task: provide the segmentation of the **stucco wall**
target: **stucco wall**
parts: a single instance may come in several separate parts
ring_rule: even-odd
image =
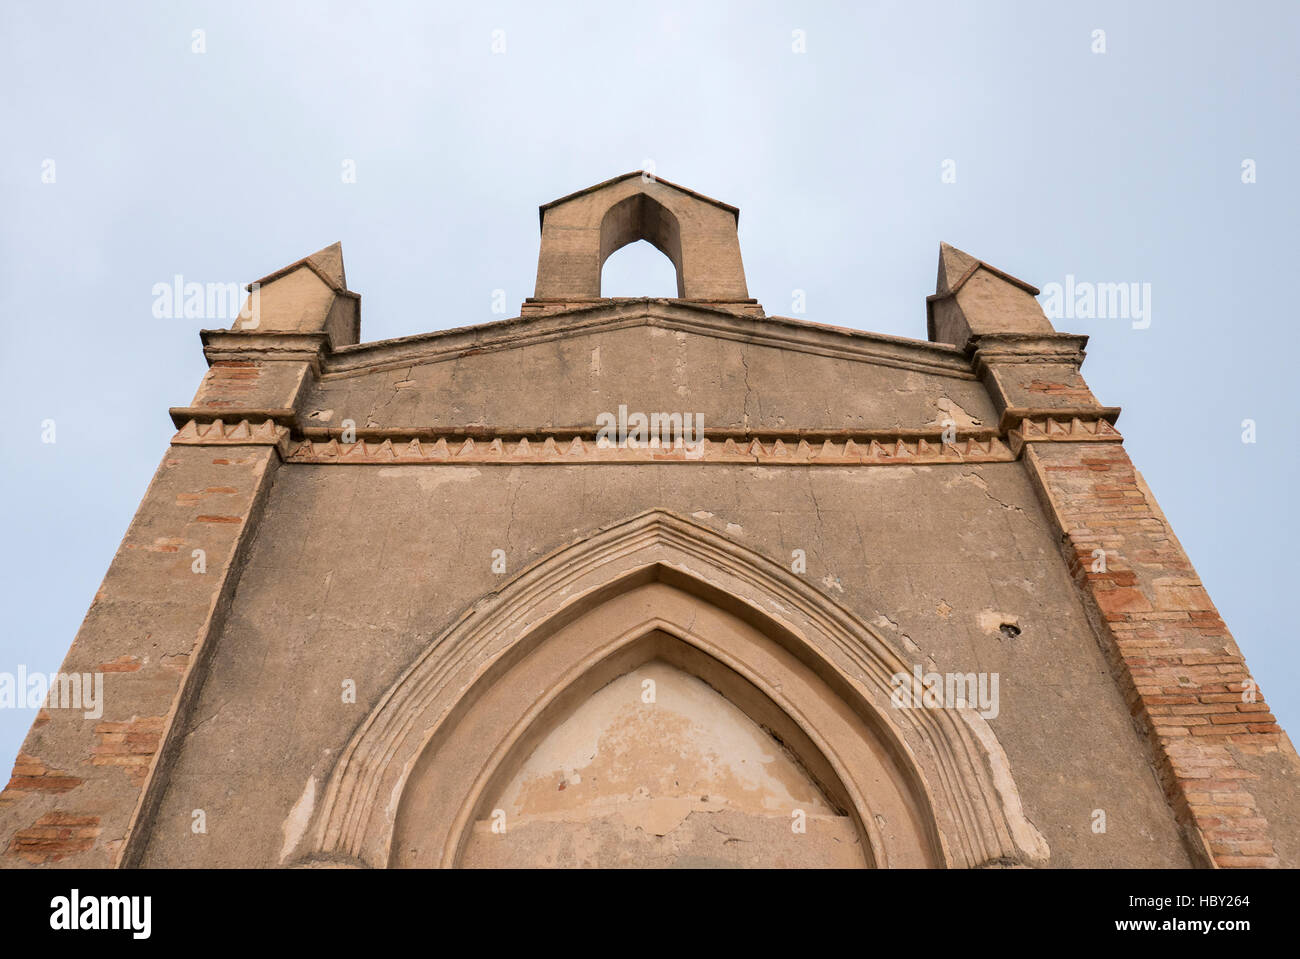
[[[579,466],[286,465],[279,471],[144,855],[143,865],[271,866],[291,859],[327,776],[358,725],[412,660],[478,598],[555,549],[649,508],[670,509],[788,567],[797,548],[807,552],[807,578],[887,638],[906,660],[940,670],[1000,673],[1000,713],[989,722],[1006,752],[1027,815],[1048,842],[1053,866],[1178,866],[1188,862],[1174,825],[1022,464],[866,468],[733,466],[683,463]],[[492,550],[506,551],[506,575],[492,573]],[[195,809],[205,810],[207,835],[190,831]],[[1091,832],[1093,809],[1108,816],[1105,834]],[[342,682],[356,682],[356,704],[342,703]],[[1022,632],[1009,639],[997,627],[1013,621]]]
[[[329,372],[307,395],[303,408],[307,425],[339,427],[350,418],[358,428],[436,427],[486,425],[497,427],[593,427],[597,415],[625,404],[634,412],[670,411],[703,413],[706,428],[793,429],[940,429],[949,417],[957,427],[997,425],[988,391],[967,371],[958,374],[951,348],[909,344],[910,368],[771,345],[725,339],[692,331],[645,325],[642,317],[637,326],[571,335],[543,342],[503,343],[487,352],[474,352],[474,347],[435,362],[407,362],[375,372]],[[825,349],[848,349],[845,338],[827,334]],[[780,327],[770,319],[753,325],[770,337]],[[925,370],[925,362],[954,367],[953,374]]]

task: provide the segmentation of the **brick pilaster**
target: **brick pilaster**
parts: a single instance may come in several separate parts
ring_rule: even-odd
[[[82,709],[42,709],[26,739],[8,785],[0,794],[0,865],[131,866],[138,860],[153,812],[166,785],[176,743],[237,586],[242,562],[296,419],[296,405],[326,351],[359,340],[360,297],[347,290],[340,245],[335,244],[259,280],[233,330],[202,332],[209,368],[191,406],[171,409],[176,432],[59,672],[103,676],[103,715],[90,717]]]
[[[1141,732],[1147,737],[1162,785],[1197,860],[1214,867],[1275,867],[1279,861],[1269,824],[1259,808],[1251,785],[1260,777],[1240,761],[1247,755],[1293,750],[1254,683],[1242,655],[1153,497],[1119,442],[1050,442],[1026,442],[1023,453],[1027,468],[1061,534],[1066,561],[1085,598],[1112,669]]]
[[[89,717],[81,708],[43,708],[28,734],[6,787],[0,794],[0,866],[32,865],[102,867],[130,864],[134,824],[147,821],[166,781],[171,742],[183,727],[187,710],[202,678],[204,662],[223,623],[238,577],[240,556],[250,538],[280,458],[277,446],[287,431],[268,423],[257,432],[244,423],[229,428],[217,423],[195,442],[181,432],[165,455],[61,667],[61,673],[103,674],[102,715]]]

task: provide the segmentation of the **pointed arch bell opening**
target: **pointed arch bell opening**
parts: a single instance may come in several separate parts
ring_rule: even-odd
[[[541,240],[534,300],[568,302],[601,298],[601,269],[609,255],[624,245],[644,239],[664,253],[677,271],[677,297],[693,301],[726,303],[749,302],[737,230],[739,211],[735,208],[639,170],[617,177],[541,206]]]
[[[627,245],[644,240],[664,254],[672,264],[676,275],[676,297],[684,297],[684,289],[680,225],[675,215],[654,198],[644,193],[635,193],[616,203],[607,210],[601,222],[600,237],[600,263],[602,283],[601,294],[605,295],[604,282],[604,266],[610,256]]]

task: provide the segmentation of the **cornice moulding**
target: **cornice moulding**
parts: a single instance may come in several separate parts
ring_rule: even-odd
[[[1041,442],[1091,442],[1122,443],[1122,436],[1105,417],[1086,419],[1058,414],[1054,416],[1024,418],[1007,435],[1008,444],[1018,458],[1026,444]]]
[[[1079,368],[1086,357],[1085,347],[1089,339],[1087,335],[1069,334],[1033,334],[999,333],[980,335],[974,338],[970,350],[977,372],[984,374],[987,363],[1024,363],[1065,362]]]
[[[304,361],[319,365],[322,358],[333,350],[330,334],[323,332],[297,332],[234,330],[207,330],[199,331],[205,356],[210,364],[225,360]]]
[[[813,466],[918,465],[945,463],[1010,462],[1016,456],[998,437],[958,439],[955,443],[897,439],[890,442],[847,439],[844,443],[772,440],[704,440],[694,445],[622,447],[589,437],[504,440],[498,436],[490,441],[460,437],[402,441],[363,439],[343,444],[336,439],[304,441],[291,448],[286,458],[290,463],[432,463],[439,464],[490,463],[528,464],[625,463],[742,463]]]
[[[1075,407],[1008,407],[1002,414],[999,421],[998,434],[1005,436],[1016,430],[1024,421],[1042,422],[1049,419],[1068,423],[1077,420],[1087,423],[1103,422],[1109,427],[1113,427],[1122,411],[1120,407],[1079,406]]]
[[[169,407],[169,414],[175,426],[182,429],[189,421],[206,426],[218,421],[229,423],[247,422],[261,424],[265,421],[270,421],[277,425],[292,429],[297,425],[297,412],[291,408],[270,408],[222,407],[209,405],[194,407]]]
[[[270,418],[232,422],[211,417],[211,409],[173,408],[174,419],[190,410],[201,415],[186,420],[171,441],[173,445],[275,445],[287,462],[326,464],[367,463],[455,464],[460,463],[557,464],[598,463],[742,463],[815,466],[927,465],[1014,461],[1028,442],[1122,442],[1122,436],[1111,424],[1117,409],[1094,410],[1091,414],[1070,416],[1068,411],[1054,411],[1048,416],[1022,416],[1008,432],[986,429],[963,431],[949,437],[935,430],[846,431],[822,430],[763,432],[711,430],[697,443],[614,445],[590,427],[548,429],[437,428],[342,430],[337,428],[297,426]]]
[[[276,446],[282,457],[286,455],[290,441],[290,430],[270,420],[254,423],[244,420],[228,424],[220,418],[207,423],[200,423],[191,419],[172,437],[171,445],[178,446],[192,445],[197,446]]]
[[[730,310],[694,303],[654,299],[601,301],[565,312],[516,317],[503,321],[345,347],[335,350],[324,357],[322,379],[326,381],[392,369],[414,363],[436,363],[482,352],[494,352],[545,343],[577,335],[646,326],[663,328],[812,354],[914,370],[961,379],[975,379],[970,359],[963,351],[948,345],[827,326],[779,316],[760,318],[742,316]]]

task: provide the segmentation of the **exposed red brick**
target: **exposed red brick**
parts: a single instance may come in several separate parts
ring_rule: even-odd
[[[19,752],[10,778],[4,792],[29,792],[62,793],[75,788],[83,783],[83,779],[54,768],[48,767],[40,758],[23,752]]]
[[[1029,458],[1062,531],[1064,558],[1110,644],[1106,653],[1134,718],[1146,729],[1159,765],[1157,772],[1178,820],[1201,834],[1215,865],[1232,868],[1277,866],[1278,858],[1266,824],[1247,785],[1257,776],[1238,765],[1235,752],[1276,751],[1281,731],[1259,693],[1251,703],[1241,700],[1249,672],[1240,653],[1156,505],[1149,501],[1121,444],[1038,444]],[[1130,557],[1131,569],[1091,573],[1091,556],[1099,541],[1117,557]]]
[[[5,853],[5,857],[18,858],[35,865],[57,862],[69,855],[90,850],[101,831],[99,817],[55,811],[47,813],[38,819],[29,827],[17,831]]]
[[[123,769],[132,781],[138,783],[143,782],[153,758],[159,747],[165,723],[165,716],[152,717],[138,717],[122,722],[101,722],[95,726],[96,743],[91,749],[91,761],[94,766],[116,766]]]

